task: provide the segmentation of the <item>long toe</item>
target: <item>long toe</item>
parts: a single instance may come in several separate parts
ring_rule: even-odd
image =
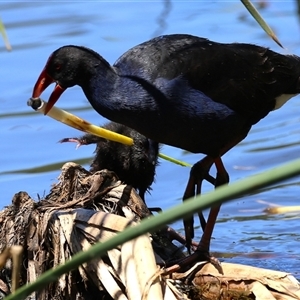
[[[192,254],[178,261],[169,262],[166,267],[166,273],[183,272],[184,272],[193,267],[196,263],[201,262],[205,262],[210,263],[217,269],[219,273],[223,275],[223,271],[222,266],[218,259],[211,255],[206,249],[202,249],[198,247],[198,249]]]
[[[209,175],[209,171],[211,167],[215,160],[208,155],[201,160],[194,165],[191,170],[190,175],[185,191],[183,198],[184,201],[197,195],[201,194],[201,188],[203,180],[205,179],[214,184],[215,184],[215,179]],[[184,219],[184,225],[186,240],[186,246],[190,254],[190,249],[192,241],[194,237],[194,221],[193,216]],[[202,212],[198,212],[200,219],[200,224],[204,232],[206,226],[206,222]]]

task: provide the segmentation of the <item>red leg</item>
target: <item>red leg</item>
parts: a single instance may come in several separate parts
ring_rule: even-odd
[[[216,187],[229,183],[229,177],[224,167],[221,157],[224,154],[246,137],[248,131],[245,132],[229,143],[219,152],[219,157],[212,158],[214,157],[207,156],[193,166],[190,176],[183,198],[183,200],[195,196],[195,186],[197,194],[201,194],[201,184],[204,179],[211,183]],[[200,222],[204,232],[197,249],[193,254],[187,257],[171,267],[167,271],[171,273],[189,265],[193,264],[198,261],[208,260],[213,263],[220,273],[222,273],[222,268],[217,260],[209,255],[210,243],[215,223],[220,209],[220,205],[212,207],[206,224],[205,220],[201,211],[199,214]],[[192,238],[194,237],[193,222],[192,216],[191,218],[184,220],[184,224],[188,251],[190,247]],[[217,171],[216,179],[209,175],[209,171],[213,163],[215,163]]]
[[[194,197],[196,193],[199,194],[201,193],[201,187],[203,179],[206,179],[214,182],[214,180],[208,173],[211,167],[214,162],[214,159],[208,156],[207,156],[195,164],[192,168],[190,175],[184,195],[182,200],[185,200],[189,198]],[[190,253],[191,242],[194,237],[194,221],[193,216],[188,218],[184,219],[184,224],[186,239],[186,247]],[[203,229],[205,232],[206,223],[204,218],[202,212],[199,212],[200,222]]]
[[[184,196],[184,200],[191,197],[195,196],[195,186],[197,194],[201,194],[201,186],[203,179],[205,179],[217,187],[221,185],[229,182],[229,176],[225,169],[220,157],[214,158],[207,156],[193,166]],[[213,263],[220,273],[223,273],[222,268],[218,260],[213,257],[211,257],[209,253],[210,243],[214,227],[220,209],[220,205],[211,208],[208,218],[207,223],[205,221],[202,212],[198,212],[202,228],[204,232],[196,250],[193,254],[178,262],[168,269],[166,270],[169,272],[177,271],[183,267],[190,265],[198,261],[208,260]],[[184,220],[185,231],[188,250],[190,250],[191,242],[194,236],[193,223],[193,217]],[[217,174],[216,179],[212,178],[208,173],[213,163],[215,163],[217,170]]]
[[[205,229],[199,244],[198,249],[199,250],[203,252],[209,252],[210,242],[215,223],[220,209],[220,205],[219,205],[212,207],[210,211]],[[220,157],[214,160],[217,169],[217,173],[215,186],[216,188],[221,185],[226,184],[228,184],[229,180],[229,176],[226,170]]]

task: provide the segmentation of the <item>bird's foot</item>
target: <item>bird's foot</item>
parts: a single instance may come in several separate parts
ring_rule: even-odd
[[[171,227],[168,226],[165,228],[169,238],[171,241],[175,240],[185,246],[186,246],[186,239],[183,235],[176,231]],[[192,251],[196,251],[199,245],[198,243],[193,240],[190,243],[190,248]]]
[[[219,273],[223,275],[224,274],[223,271],[221,263],[217,258],[210,254],[207,250],[197,249],[193,254],[195,255],[194,262],[195,263],[199,261],[207,261],[207,262],[212,264],[218,271]]]
[[[210,263],[217,269],[219,273],[223,275],[223,271],[222,266],[219,260],[213,256],[206,250],[201,249],[197,249],[194,253],[188,256],[187,257],[177,261],[169,262],[165,270],[166,273],[169,274],[176,272],[184,272],[188,269],[193,267],[196,263],[201,262],[205,262]]]
[[[76,144],[76,148],[77,150],[80,146],[84,145],[87,145],[86,141],[84,139],[76,138],[65,138],[58,141],[60,143],[71,142],[75,142]]]

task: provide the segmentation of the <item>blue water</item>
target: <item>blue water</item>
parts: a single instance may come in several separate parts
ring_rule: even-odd
[[[34,2],[0,2],[0,14],[13,48],[13,52],[7,52],[0,40],[1,91],[0,100],[1,155],[0,160],[0,207],[10,205],[13,194],[22,190],[26,191],[34,198],[48,192],[52,184],[56,182],[63,162],[76,161],[87,167],[93,151],[93,146],[82,147],[76,150],[74,144],[60,144],[56,142],[65,137],[77,136],[81,133],[35,112],[26,105],[34,84],[51,52],[62,45],[75,44],[87,46],[97,51],[111,63],[131,47],[156,35],[172,33],[187,33],[201,36],[222,42],[248,42],[267,46],[278,52],[300,54],[299,21],[296,11],[295,1],[267,2],[267,7],[260,12],[272,27],[286,49],[280,49],[255,23],[239,1],[183,1],[163,2],[115,1],[81,2],[77,1],[53,2]],[[299,249],[300,237],[299,214],[268,216],[262,210],[267,206],[256,201],[262,200],[279,205],[299,205],[300,177],[223,205],[214,233],[211,250],[227,261],[241,263],[290,272],[299,277],[300,268]],[[261,172],[299,157],[300,109],[300,100],[299,96],[257,124],[246,139],[224,156],[224,162],[233,182],[244,177]],[[161,160],[151,195],[147,195],[147,202],[166,209],[180,202],[190,170]],[[106,120],[93,111],[79,88],[74,87],[63,94],[57,105],[95,124],[104,124]],[[180,149],[164,146],[161,152],[190,163],[195,163],[202,156],[186,153]],[[172,224],[178,230],[182,231],[182,221]],[[51,91],[51,87],[42,95],[46,100]],[[197,238],[201,237],[201,230],[197,227]],[[207,185],[206,190],[212,189]]]

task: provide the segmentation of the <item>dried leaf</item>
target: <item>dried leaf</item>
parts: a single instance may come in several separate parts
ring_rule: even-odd
[[[215,282],[215,290],[210,290],[206,290],[207,293],[214,294],[223,299],[219,296],[224,292],[225,285],[227,291],[244,293],[245,291],[254,295],[256,300],[276,299],[291,300],[300,299],[300,284],[295,278],[288,273],[242,265],[236,264],[222,263],[222,267],[225,275],[220,275],[213,265],[209,264],[204,265],[201,269],[195,276],[193,281],[194,285],[202,287],[206,286],[209,289],[210,285],[205,285],[209,282]]]

